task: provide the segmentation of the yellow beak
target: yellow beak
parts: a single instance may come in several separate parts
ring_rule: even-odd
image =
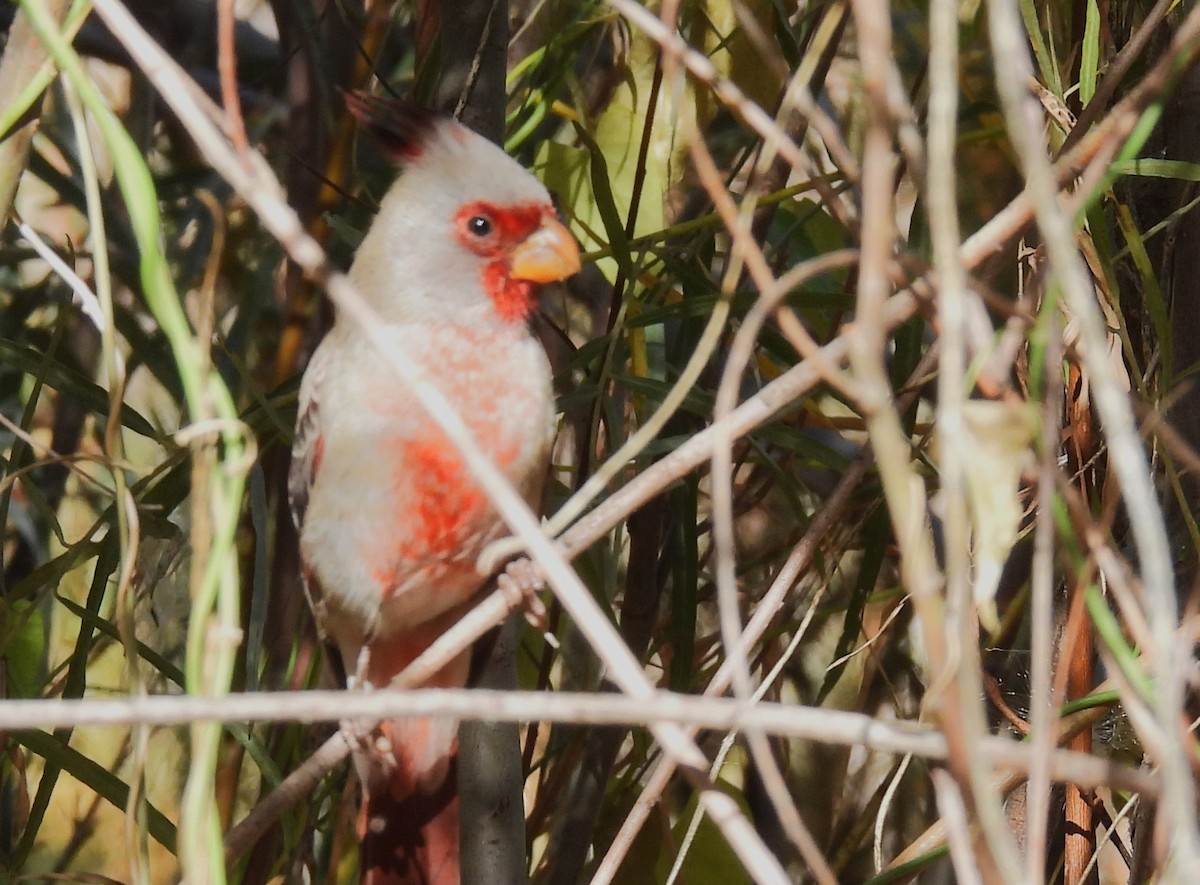
[[[562,280],[578,272],[581,266],[579,249],[575,239],[565,227],[554,218],[546,218],[540,227],[512,251],[509,278],[537,283],[546,283]]]

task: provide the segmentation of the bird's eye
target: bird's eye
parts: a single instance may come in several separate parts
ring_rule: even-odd
[[[484,215],[473,215],[468,219],[466,227],[471,234],[479,238],[484,238],[490,235],[493,230],[493,221]]]

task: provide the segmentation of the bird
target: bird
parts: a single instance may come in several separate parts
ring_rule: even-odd
[[[422,374],[456,409],[476,442],[531,506],[537,507],[548,472],[556,418],[550,363],[529,325],[542,287],[579,272],[580,251],[543,184],[499,147],[451,118],[406,101],[356,91],[345,95],[347,108],[399,170],[354,256],[348,276],[373,313],[376,330],[418,366]],[[454,446],[352,319],[338,315],[312,356],[302,379],[288,490],[299,542],[302,577],[321,635],[339,659],[349,687],[380,690],[465,613],[488,579],[475,566],[483,547],[507,533],[505,525]],[[353,742],[355,767],[364,792],[358,816],[361,882],[365,885],[457,885],[460,881],[456,722],[437,719],[388,719]],[[446,665],[422,687],[462,687],[468,682],[469,650]]]

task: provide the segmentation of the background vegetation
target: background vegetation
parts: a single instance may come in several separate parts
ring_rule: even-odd
[[[485,795],[464,847],[475,881],[596,882],[1185,882],[1200,865],[1195,792],[1196,470],[1200,436],[1200,228],[1193,210],[1200,173],[1200,11],[1179,0],[721,0],[365,3],[316,0],[24,0],[0,5],[9,31],[0,70],[0,431],[3,580],[0,591],[0,877],[5,881],[354,881],[354,786],[336,720],[408,710],[521,722],[519,769],[505,727],[471,726],[465,788]],[[551,586],[496,645],[486,683],[535,693],[333,696],[298,581],[283,489],[299,373],[330,317],[328,297],[354,316],[355,298],[339,275],[393,173],[354,134],[339,89],[393,90],[459,112],[545,178],[588,254],[584,273],[547,299],[537,325],[557,371],[562,424],[546,511],[555,548],[526,533],[507,554],[533,558]],[[472,636],[503,621],[513,597],[489,595]],[[511,776],[489,795],[470,759]]]

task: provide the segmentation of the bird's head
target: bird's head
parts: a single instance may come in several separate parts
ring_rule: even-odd
[[[453,321],[468,325],[524,322],[534,307],[541,284],[565,279],[580,269],[578,244],[558,219],[546,187],[500,148],[459,123],[412,104],[358,93],[347,95],[347,106],[404,172],[383,199],[378,214],[355,257],[351,276],[383,318],[404,321]]]

